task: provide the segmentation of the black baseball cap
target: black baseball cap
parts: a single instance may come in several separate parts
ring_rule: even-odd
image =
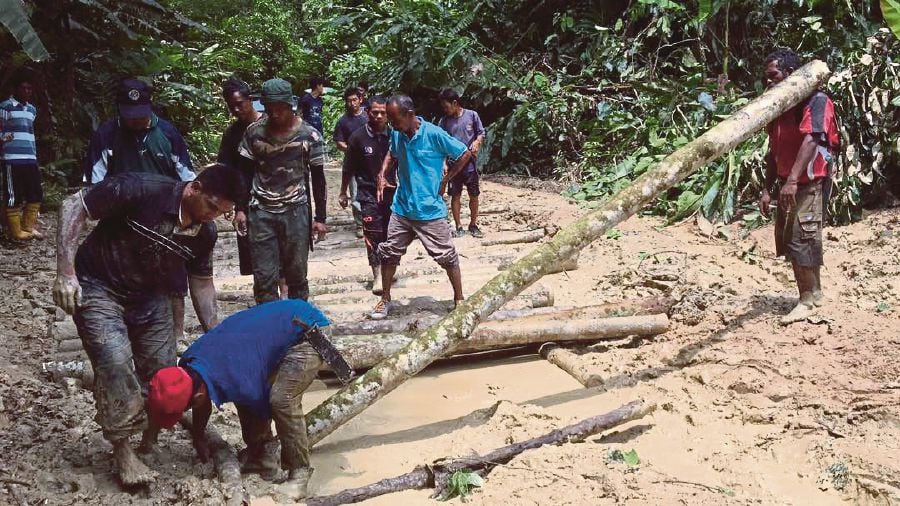
[[[130,78],[121,81],[117,97],[117,102],[120,116],[125,119],[133,119],[150,117],[152,115],[151,94],[152,88],[142,80]]]

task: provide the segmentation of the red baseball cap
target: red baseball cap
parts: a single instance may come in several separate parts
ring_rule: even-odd
[[[151,419],[159,426],[163,428],[171,428],[178,423],[189,404],[193,389],[193,382],[189,374],[182,367],[165,367],[156,372],[149,383],[148,400],[148,408]]]

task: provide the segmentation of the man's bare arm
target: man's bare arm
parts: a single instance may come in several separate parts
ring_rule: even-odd
[[[207,331],[214,327],[218,324],[216,298],[216,291],[212,277],[189,275],[188,279],[191,298],[193,306],[203,330]]]
[[[812,135],[807,134],[804,138],[799,149],[793,166],[792,166],[790,174],[782,187],[779,196],[779,205],[786,211],[794,207],[796,203],[797,184],[800,176],[813,160],[816,155],[817,143]]]
[[[391,153],[387,152],[383,160],[376,182],[376,187],[377,201],[380,202],[383,200],[383,195],[384,189],[390,186],[387,181],[387,175],[391,168],[393,167],[395,159]]]
[[[211,402],[204,385],[196,395],[192,398],[192,423],[191,434],[194,447],[200,460],[204,462],[209,458],[208,444],[206,430],[212,409]]]
[[[59,224],[57,234],[57,275],[53,291],[54,302],[69,314],[73,313],[76,307],[80,303],[81,289],[77,279],[74,267],[74,260],[77,250],[79,237],[89,216],[84,207],[81,193],[79,192],[66,198],[59,209]]]
[[[348,143],[344,141],[336,141],[336,145],[339,150],[346,153],[348,148]]]
[[[467,149],[454,163],[450,168],[444,178],[445,183],[451,180],[460,173],[470,160],[472,156],[472,152]]]

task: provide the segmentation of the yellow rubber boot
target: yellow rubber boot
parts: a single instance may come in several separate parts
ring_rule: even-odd
[[[24,232],[31,233],[34,239],[38,239],[39,240],[44,238],[43,234],[36,228],[38,218],[41,206],[41,203],[26,203],[22,221],[22,228]]]
[[[8,234],[11,239],[19,241],[30,240],[34,236],[29,232],[25,232],[22,227],[22,212],[21,208],[7,208],[6,213],[8,228]]]

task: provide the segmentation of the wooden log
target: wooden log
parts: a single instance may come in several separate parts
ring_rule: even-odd
[[[235,453],[232,448],[212,426],[206,426],[206,432],[210,457],[214,464],[219,481],[222,484],[227,506],[241,506],[250,504],[250,497],[243,485],[239,462]],[[189,433],[193,426],[191,413],[185,413],[180,422]]]
[[[551,307],[533,309],[503,310],[493,313],[487,320],[501,320],[541,316],[546,319],[552,319],[556,320],[587,317],[594,318],[617,316],[632,316],[648,314],[669,314],[676,301],[669,297],[650,297],[642,299],[595,305],[583,306]]]
[[[481,240],[479,244],[482,246],[503,245],[538,242],[546,235],[544,229],[537,229],[514,234],[502,235]]]
[[[546,360],[560,368],[582,384],[584,387],[589,388],[602,385],[605,382],[602,376],[591,373],[584,365],[580,356],[570,350],[561,347],[557,344],[552,342],[543,344],[539,351],[539,355]]]
[[[465,340],[458,343],[451,353],[460,354],[481,352],[548,342],[586,342],[630,336],[650,336],[662,333],[668,329],[669,321],[665,314],[625,317],[556,321],[529,319],[485,321]],[[415,338],[402,333],[386,334],[350,335],[334,335],[331,340],[354,369],[366,369],[391,356],[411,343]]]
[[[310,442],[314,444],[345,423],[468,338],[480,322],[541,277],[553,266],[576,254],[589,244],[641,209],[663,192],[671,188],[703,166],[727,152],[805,99],[829,78],[830,71],[825,63],[815,60],[797,69],[788,77],[706,132],[662,160],[598,207],[559,232],[484,286],[426,332],[420,334],[402,350],[357,378],[308,413],[306,418]]]
[[[84,349],[82,341],[79,339],[68,339],[60,342],[58,347],[58,351],[63,352],[81,351]]]
[[[556,320],[621,316],[631,316],[651,314],[668,314],[676,301],[668,297],[652,297],[641,299],[586,306],[546,307],[503,310],[495,312],[486,321],[525,319],[539,317],[544,320]],[[429,327],[440,319],[441,315],[425,312],[406,317],[394,318],[382,320],[368,320],[337,323],[332,324],[332,335],[361,335],[395,333],[406,333],[423,329]],[[522,325],[529,325],[526,320]]]
[[[494,450],[482,456],[477,455],[469,457],[440,459],[429,465],[417,466],[412,472],[358,488],[345,490],[334,495],[306,498],[307,506],[334,506],[359,502],[389,493],[405,490],[434,487],[436,496],[443,496],[447,489],[449,479],[455,472],[466,469],[486,476],[495,466],[505,464],[523,452],[550,444],[561,444],[584,439],[625,423],[642,418],[655,410],[655,404],[648,404],[642,400],[631,402],[603,415],[596,416],[525,441],[508,445]]]
[[[548,267],[544,275],[558,274],[559,273],[573,271],[578,269],[578,264],[579,254],[574,254],[576,255],[560,261]],[[516,263],[519,260],[511,260],[507,262],[502,262],[497,265],[497,270],[502,271],[506,270]]]
[[[414,332],[425,328],[438,321],[441,317],[437,315],[429,313],[422,313],[409,317],[397,319],[373,320],[368,320],[340,323],[334,323],[331,325],[332,335],[366,335],[390,333],[405,333]]]

